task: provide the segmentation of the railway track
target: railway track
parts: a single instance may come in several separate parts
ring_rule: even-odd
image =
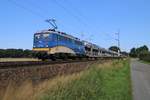
[[[68,60],[66,61],[23,61],[9,62],[0,62],[0,69],[14,68],[21,67],[26,66],[24,67],[37,66],[42,65],[57,64],[70,63],[79,62],[94,61],[96,60]]]
[[[0,62],[0,69],[14,68],[21,67],[26,66],[24,67],[37,66],[42,65],[57,64],[69,63],[80,62],[95,61],[99,60],[104,61],[104,60],[117,59],[122,59],[122,57],[113,58],[111,57],[107,57],[103,58],[100,58],[96,60],[92,59],[81,59],[73,60],[69,59],[64,61],[65,60],[59,60],[59,59],[55,61],[22,61],[8,62]]]

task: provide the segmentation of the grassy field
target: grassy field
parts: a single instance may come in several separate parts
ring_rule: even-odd
[[[13,61],[38,61],[38,59],[30,58],[0,58],[0,62],[4,62]]]
[[[8,86],[7,90],[2,100],[132,100],[131,90],[130,71],[129,61],[127,60],[123,60],[125,61],[110,61],[106,63],[103,64],[97,63],[93,65],[88,69],[79,73],[75,73],[70,75],[58,76],[53,79],[49,80],[47,80],[37,85],[33,85],[31,81],[27,81],[21,86],[12,87],[12,85]]]
[[[52,87],[48,89],[36,97],[40,100],[132,100],[131,91],[130,71],[129,63],[128,59],[124,61],[116,61],[110,62],[106,64],[100,65],[102,64],[97,64],[93,65],[93,67],[88,70],[83,72],[76,76],[73,76],[72,79],[71,79],[66,82],[64,79],[55,83],[55,86]]]

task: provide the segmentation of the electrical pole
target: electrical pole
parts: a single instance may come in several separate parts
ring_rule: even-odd
[[[115,39],[118,43],[118,56],[120,56],[120,49],[119,51],[120,47],[120,31],[119,29],[117,33],[114,33],[117,35],[117,39]]]

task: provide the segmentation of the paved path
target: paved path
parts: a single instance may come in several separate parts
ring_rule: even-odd
[[[131,73],[132,79],[133,95],[133,100],[150,100],[150,65],[141,63],[139,61],[135,60],[131,60]]]

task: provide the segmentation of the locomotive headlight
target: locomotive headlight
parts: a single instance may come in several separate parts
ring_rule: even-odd
[[[48,45],[45,46],[48,47]]]

